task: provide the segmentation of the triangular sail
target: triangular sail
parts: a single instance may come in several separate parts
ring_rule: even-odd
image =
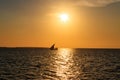
[[[54,44],[49,48],[52,50],[56,49],[54,48],[55,44]]]

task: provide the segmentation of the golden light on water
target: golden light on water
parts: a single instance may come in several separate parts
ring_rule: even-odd
[[[57,71],[56,69],[57,74],[56,72],[57,75],[62,77],[62,79],[67,80],[68,80],[68,77],[70,76],[67,76],[71,74],[72,75],[71,73],[73,72],[67,72],[69,71],[73,71],[71,70],[70,70],[70,66],[74,65],[73,64],[72,60],[73,62],[72,57],[73,57],[72,50],[70,49],[66,49],[68,48],[64,49],[66,48],[62,49],[59,49],[57,54],[56,55],[56,56],[58,60],[55,61],[57,65]]]

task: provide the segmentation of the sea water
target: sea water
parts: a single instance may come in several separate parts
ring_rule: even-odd
[[[65,48],[61,48],[57,50],[50,50],[46,48],[1,48],[0,51],[0,80],[120,80],[120,49],[75,49]]]

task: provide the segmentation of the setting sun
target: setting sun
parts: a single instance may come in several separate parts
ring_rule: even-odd
[[[68,14],[64,13],[63,14],[59,14],[61,15],[59,16],[61,20],[61,21],[65,22],[68,21],[69,17]]]

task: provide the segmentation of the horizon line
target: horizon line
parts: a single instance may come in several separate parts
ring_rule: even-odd
[[[113,47],[108,48],[110,47],[95,47],[97,48],[93,47],[75,47],[70,49],[120,49],[120,48],[115,47],[111,48]],[[37,48],[35,49],[40,48],[50,48],[48,47],[0,47],[1,48]],[[69,47],[56,47],[59,48],[71,48]]]

